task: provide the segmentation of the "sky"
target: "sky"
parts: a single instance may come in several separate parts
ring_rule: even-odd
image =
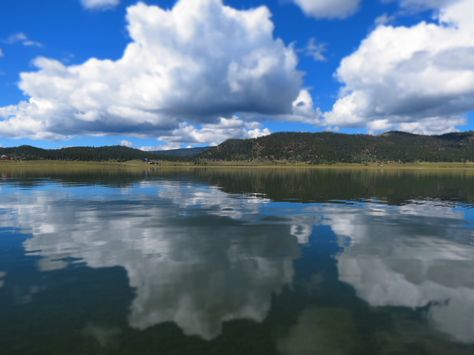
[[[214,145],[230,138],[252,138],[280,131],[325,131],[378,134],[392,130],[424,134],[440,134],[453,131],[474,130],[474,20],[474,0],[145,0],[16,0],[0,2],[0,146],[15,146],[25,144],[48,148],[82,145],[95,146],[120,144],[145,150]]]

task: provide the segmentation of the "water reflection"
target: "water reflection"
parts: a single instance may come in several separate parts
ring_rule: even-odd
[[[473,224],[468,224],[462,211],[449,206],[440,205],[433,202],[416,202],[400,207],[388,207],[381,205],[368,205],[361,209],[348,210],[328,218],[329,223],[338,236],[349,238],[351,244],[337,257],[340,280],[348,283],[355,288],[358,296],[365,300],[372,306],[397,306],[415,308],[427,307],[428,321],[436,328],[463,342],[474,342],[474,279],[472,275],[474,268],[474,239]]]
[[[358,349],[356,324],[351,313],[342,308],[326,307],[311,307],[304,310],[299,317],[296,325],[291,328],[288,335],[278,340],[278,348],[281,353],[287,355],[324,354],[336,355],[351,354]]]
[[[0,228],[17,228],[31,236],[22,241],[23,252],[33,261],[40,274],[68,278],[72,268],[99,270],[124,270],[133,295],[126,311],[128,326],[144,334],[158,325],[174,323],[187,335],[213,342],[226,332],[225,325],[237,320],[246,320],[261,326],[275,348],[255,353],[305,354],[312,353],[332,354],[405,352],[415,342],[428,353],[468,352],[473,349],[454,348],[451,341],[466,345],[474,343],[474,224],[474,214],[468,205],[431,199],[435,192],[410,200],[393,198],[393,205],[381,200],[388,195],[358,194],[359,178],[354,176],[355,185],[350,197],[333,190],[339,201],[304,203],[294,201],[295,191],[292,187],[268,185],[269,189],[255,187],[239,177],[219,176],[214,172],[211,176],[161,176],[157,178],[142,178],[124,183],[77,184],[43,180],[27,187],[18,181],[2,183],[1,187]],[[103,348],[115,348],[127,330],[122,326],[89,320],[81,325],[81,335],[96,341]],[[22,285],[16,304],[32,303],[48,290],[37,279]],[[0,290],[10,289],[9,272],[0,256]],[[326,180],[305,175],[294,179],[310,186]],[[466,196],[460,187],[457,196]],[[212,185],[205,179],[220,181]]]
[[[162,323],[172,321],[182,328],[185,334],[211,339],[220,334],[223,322],[235,319],[249,319],[260,323],[268,313],[272,295],[291,282],[293,274],[292,262],[298,255],[296,239],[288,238],[289,227],[281,224],[244,224],[258,221],[258,205],[267,203],[255,197],[234,198],[213,187],[182,185],[166,181],[158,186],[152,195],[139,192],[151,188],[147,183],[127,191],[127,200],[120,195],[109,195],[106,202],[102,196],[85,197],[80,188],[68,190],[41,191],[7,194],[0,208],[10,210],[8,221],[2,219],[0,223],[12,223],[11,216],[15,216],[17,226],[32,231],[33,237],[25,241],[24,248],[28,254],[40,256],[38,267],[40,271],[58,270],[67,266],[66,260],[79,260],[91,268],[123,267],[127,272],[130,287],[135,289],[136,294],[130,309],[129,322],[132,327],[143,329]],[[193,211],[191,207],[197,207],[200,211]]]
[[[1,272],[0,270],[0,288],[3,287],[4,283],[4,281],[3,280],[6,275],[6,272]]]

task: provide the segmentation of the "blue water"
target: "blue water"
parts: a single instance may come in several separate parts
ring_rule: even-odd
[[[474,181],[469,176],[400,175],[323,172],[249,173],[187,171],[153,175],[81,176],[7,176],[0,184],[0,345],[2,354],[363,354],[474,354],[474,214],[471,191]]]

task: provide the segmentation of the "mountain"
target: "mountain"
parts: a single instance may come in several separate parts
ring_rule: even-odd
[[[281,161],[319,163],[332,163],[336,162],[351,163],[361,163],[382,161],[387,162],[409,162],[420,161],[433,162],[474,161],[474,132],[451,133],[437,136],[418,135],[402,132],[393,131],[378,135],[323,133],[277,133],[260,138],[243,140],[233,139],[226,141],[218,146],[210,149],[199,155],[199,160],[222,161]]]
[[[189,148],[177,149],[167,150],[153,151],[152,153],[164,156],[179,157],[188,158],[192,158],[197,156],[212,148],[213,147],[197,147],[195,148]]]
[[[43,149],[25,145],[23,146],[8,148],[0,148],[0,155],[6,155],[14,158],[32,160],[44,159],[51,160],[63,160],[86,161],[102,161],[113,160],[117,161],[140,160],[146,159],[157,160],[185,160],[185,158],[177,156],[163,155],[153,152],[146,152],[141,150],[120,146],[90,147],[75,147],[56,149]]]
[[[215,147],[196,148],[148,152],[122,146],[90,147],[74,147],[58,149],[43,149],[30,146],[23,146],[11,148],[0,148],[0,154],[21,159],[31,159],[101,161],[113,160],[120,161],[149,159],[154,160],[185,161],[247,161],[266,162],[279,161],[317,163],[332,163],[407,162],[423,161],[430,162],[455,162],[474,161],[474,132],[452,133],[434,136],[420,135],[393,131],[378,135],[323,133],[277,133],[260,138],[243,140],[235,139],[228,140]]]

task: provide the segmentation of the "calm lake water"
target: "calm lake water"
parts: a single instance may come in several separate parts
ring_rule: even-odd
[[[201,169],[140,173],[4,173],[0,182],[0,352],[5,355],[22,354],[220,354],[279,354],[289,355],[324,354],[474,354],[474,174],[465,172],[432,172],[240,169],[231,170]]]

